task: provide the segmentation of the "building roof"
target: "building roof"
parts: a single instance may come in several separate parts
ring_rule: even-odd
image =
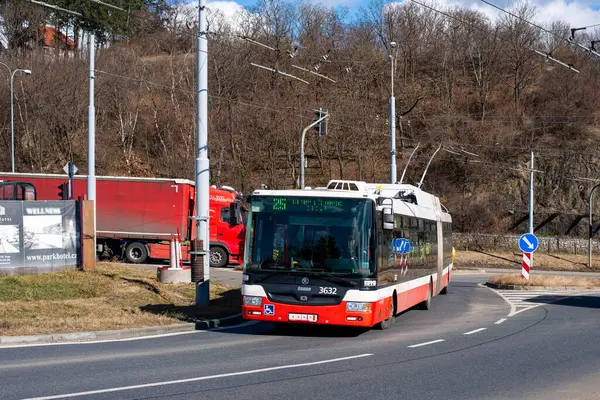
[[[57,32],[54,27],[46,26],[40,26],[40,30],[42,34],[43,44],[45,46],[53,47],[55,45],[55,41],[58,40],[60,41],[61,45],[66,46],[69,50],[73,50],[75,47],[75,42],[70,38],[63,33],[59,31]]]

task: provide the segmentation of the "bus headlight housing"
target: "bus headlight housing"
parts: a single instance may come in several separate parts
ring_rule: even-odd
[[[367,313],[371,312],[372,308],[371,307],[371,303],[361,302],[347,302],[346,305],[346,311],[349,312],[367,312]]]
[[[244,304],[250,306],[258,306],[258,307],[262,306],[262,297],[256,296],[244,296]]]

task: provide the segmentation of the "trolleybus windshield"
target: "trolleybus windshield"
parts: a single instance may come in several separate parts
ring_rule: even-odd
[[[252,196],[248,225],[248,237],[245,266],[248,271],[290,272],[297,271],[317,273],[367,277],[375,273],[375,249],[373,212],[374,204],[372,200],[366,199],[299,197],[280,197]]]

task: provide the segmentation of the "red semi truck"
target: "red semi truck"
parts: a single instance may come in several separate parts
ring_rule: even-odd
[[[183,243],[182,250],[184,262],[189,260],[186,242],[195,236],[195,221],[189,218],[195,215],[195,195],[194,182],[188,180],[178,179],[115,177],[98,176],[96,188],[96,212],[97,250],[100,256],[111,257],[117,256],[133,263],[143,263],[153,259],[169,259],[169,237],[179,232]],[[239,195],[231,188],[223,187],[219,189],[211,187],[209,192],[210,202],[210,263],[212,267],[220,267],[230,264],[242,264],[245,234],[245,212]],[[68,181],[67,175],[49,174],[0,173],[0,182],[29,182],[35,187],[37,200],[60,200],[61,185]],[[87,194],[87,176],[75,176],[73,180],[73,199]]]

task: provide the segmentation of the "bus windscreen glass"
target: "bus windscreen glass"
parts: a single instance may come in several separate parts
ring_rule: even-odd
[[[373,203],[370,199],[287,197],[253,196],[250,210],[248,230],[249,231],[245,267],[255,271],[295,271],[360,276],[369,277],[375,272],[373,218]]]

